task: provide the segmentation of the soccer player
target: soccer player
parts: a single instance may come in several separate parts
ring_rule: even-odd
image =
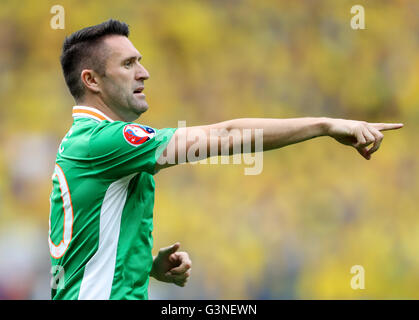
[[[401,128],[403,124],[370,123],[362,121],[327,118],[312,118],[272,119],[254,118],[236,119],[204,126],[158,129],[132,122],[149,109],[144,94],[144,83],[150,76],[141,63],[141,55],[128,38],[129,30],[125,23],[111,19],[101,24],[77,31],[65,39],[61,59],[62,68],[67,85],[77,105],[73,109],[74,122],[59,147],[53,177],[53,188],[50,198],[51,203],[49,241],[52,266],[61,276],[52,288],[52,299],[146,299],[149,277],[183,286],[189,277],[191,262],[186,252],[178,253],[179,243],[160,250],[156,257],[151,257],[152,241],[154,193],[154,176],[159,170],[191,160],[183,155],[194,154],[194,160],[213,156],[214,147],[218,155],[237,153],[236,146],[254,145],[258,136],[255,129],[261,130],[262,151],[279,148],[321,136],[330,136],[340,143],[354,147],[366,160],[379,148],[383,138],[381,131]],[[252,135],[240,135],[246,130],[254,130]],[[232,132],[239,133],[239,140],[232,139]],[[213,134],[214,130],[223,134]]]

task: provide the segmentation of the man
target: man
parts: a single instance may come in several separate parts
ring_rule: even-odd
[[[214,147],[217,155],[233,154],[248,144],[253,152],[257,138],[262,142],[263,151],[274,149],[321,136],[330,136],[339,142],[353,147],[367,160],[379,148],[384,135],[380,131],[401,128],[402,124],[369,123],[361,121],[325,118],[263,119],[236,119],[209,125],[192,127],[157,129],[133,123],[148,107],[143,91],[145,82],[150,76],[140,62],[142,56],[128,39],[128,25],[111,19],[101,24],[80,30],[65,39],[61,60],[65,80],[77,104],[73,109],[74,123],[59,147],[53,178],[53,190],[51,196],[50,235],[49,240],[52,265],[62,267],[64,283],[51,291],[54,299],[147,299],[148,277],[153,276],[157,279],[183,285],[189,276],[191,261],[186,253],[178,253],[179,244],[162,250],[154,260],[151,254],[152,242],[152,221],[154,198],[154,183],[153,176],[158,170],[191,160],[186,155],[193,154],[193,160],[202,159],[214,154]],[[251,135],[240,134],[246,130],[253,130]],[[260,130],[262,135],[256,134],[256,128]]]
[[[160,250],[154,260],[151,253],[152,240],[154,193],[154,152],[158,146],[166,145],[175,129],[155,130],[149,127],[123,122],[135,119],[148,108],[142,90],[149,73],[143,68],[138,69],[139,54],[131,48],[115,45],[115,39],[128,39],[128,26],[115,21],[109,21],[101,25],[76,32],[65,40],[61,60],[65,79],[71,92],[79,106],[73,108],[74,123],[59,147],[53,177],[53,188],[50,199],[51,203],[49,238],[49,244],[55,282],[52,287],[52,299],[146,299],[149,276],[165,282],[172,282],[179,286],[184,286],[190,275],[191,262],[186,252],[178,252],[179,243]],[[97,96],[97,84],[101,94]],[[101,77],[100,83],[97,82],[99,73]]]

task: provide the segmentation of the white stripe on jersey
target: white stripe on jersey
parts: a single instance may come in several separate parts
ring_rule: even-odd
[[[78,300],[105,300],[110,298],[114,275],[120,227],[122,214],[126,201],[129,182],[138,173],[135,173],[122,178],[112,183],[107,190],[101,207],[100,220],[99,245],[97,250],[93,257],[86,264],[82,281],[80,288]]]

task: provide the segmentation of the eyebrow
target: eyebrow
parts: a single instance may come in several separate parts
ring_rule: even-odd
[[[133,56],[126,58],[122,60],[123,62],[133,60],[137,60],[138,58],[139,62],[142,58],[142,56],[140,55],[137,55]]]

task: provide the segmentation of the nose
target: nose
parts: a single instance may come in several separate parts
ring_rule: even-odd
[[[139,67],[137,71],[135,76],[136,80],[145,80],[149,79],[150,76],[147,70],[140,64],[139,65],[138,63]]]

